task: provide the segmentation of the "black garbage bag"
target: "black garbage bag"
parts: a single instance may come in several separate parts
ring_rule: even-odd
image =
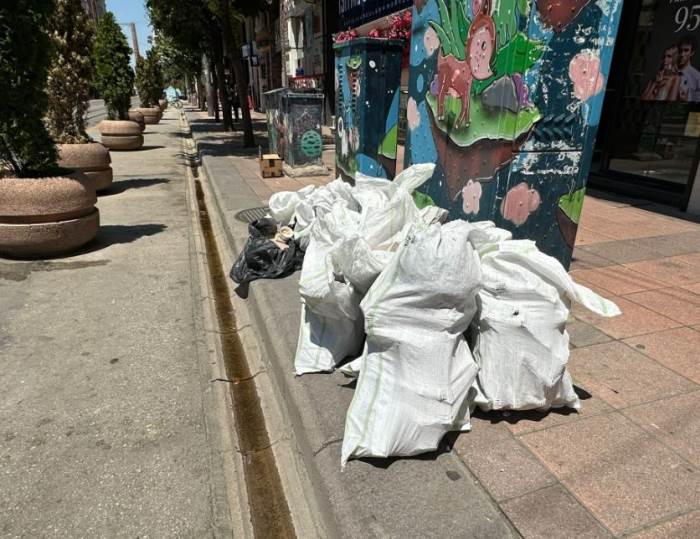
[[[287,249],[282,249],[269,238],[273,237],[277,231],[277,224],[273,219],[263,218],[249,224],[249,237],[243,250],[231,269],[230,276],[236,283],[241,284],[263,278],[272,279],[286,277],[302,267],[304,253],[295,241],[291,240]]]

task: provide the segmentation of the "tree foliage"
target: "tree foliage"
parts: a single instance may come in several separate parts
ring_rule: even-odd
[[[56,0],[56,8],[49,22],[49,32],[55,51],[48,73],[47,86],[48,101],[47,122],[50,134],[57,143],[77,143],[86,142],[89,138],[85,130],[85,117],[89,104],[90,82],[92,78],[92,43],[94,34],[92,25],[79,0]]]
[[[94,47],[95,79],[96,88],[105,102],[109,118],[127,120],[134,80],[134,74],[129,62],[131,50],[125,37],[111,12],[107,12],[101,19],[97,30]]]
[[[47,104],[45,86],[51,54],[51,41],[45,29],[54,8],[54,0],[13,0],[0,2],[0,169],[9,169],[19,177],[35,176],[55,172],[57,159],[56,149],[43,122]]]
[[[148,51],[146,58],[138,58],[136,66],[136,85],[142,107],[152,107],[158,105],[158,101],[162,98],[162,94],[164,89],[164,83],[163,76],[156,50],[152,49]]]

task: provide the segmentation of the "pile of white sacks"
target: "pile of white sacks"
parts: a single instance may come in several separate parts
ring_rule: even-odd
[[[359,176],[354,187],[337,179],[326,186],[276,194],[270,200],[270,212],[282,225],[295,224],[295,238],[307,247],[299,284],[302,305],[301,325],[294,363],[296,374],[332,371],[347,358],[356,358],[340,368],[345,375],[358,377],[355,394],[346,416],[341,464],[354,457],[408,456],[434,450],[446,432],[470,429],[470,410],[541,410],[565,406],[577,409],[581,406],[566,368],[570,345],[565,326],[572,300],[605,317],[621,314],[616,305],[573,281],[559,261],[540,252],[531,240],[511,240],[511,234],[489,222],[446,221],[447,211],[434,206],[418,209],[411,193],[434,173],[432,163],[410,166],[392,181]]]

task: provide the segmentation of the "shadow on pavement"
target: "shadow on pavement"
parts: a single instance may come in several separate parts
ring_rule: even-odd
[[[165,148],[165,146],[159,145],[145,145],[135,151],[145,151]]]
[[[79,252],[71,254],[72,256],[94,252],[116,244],[124,244],[133,242],[141,238],[155,235],[165,230],[167,226],[163,224],[150,223],[141,225],[101,225],[96,238],[87,244]]]
[[[234,131],[229,132],[224,130],[221,123],[217,123],[214,119],[190,118],[190,128],[193,135],[204,134],[204,136],[196,136],[197,145],[201,153],[216,156],[236,156],[247,157],[258,160],[258,144],[265,150],[268,146],[268,142],[266,120],[253,120],[253,128],[255,135],[255,147],[249,148],[244,148],[242,126],[240,122],[234,123]]]
[[[129,189],[147,187],[153,185],[168,183],[171,181],[166,178],[134,178],[136,179],[119,180],[115,181],[106,191],[98,193],[101,196],[109,196],[119,194]]]

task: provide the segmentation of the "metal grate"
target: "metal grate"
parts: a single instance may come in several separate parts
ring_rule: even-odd
[[[258,207],[242,210],[235,214],[235,219],[244,223],[249,224],[253,222],[266,216],[269,211],[269,207]]]

